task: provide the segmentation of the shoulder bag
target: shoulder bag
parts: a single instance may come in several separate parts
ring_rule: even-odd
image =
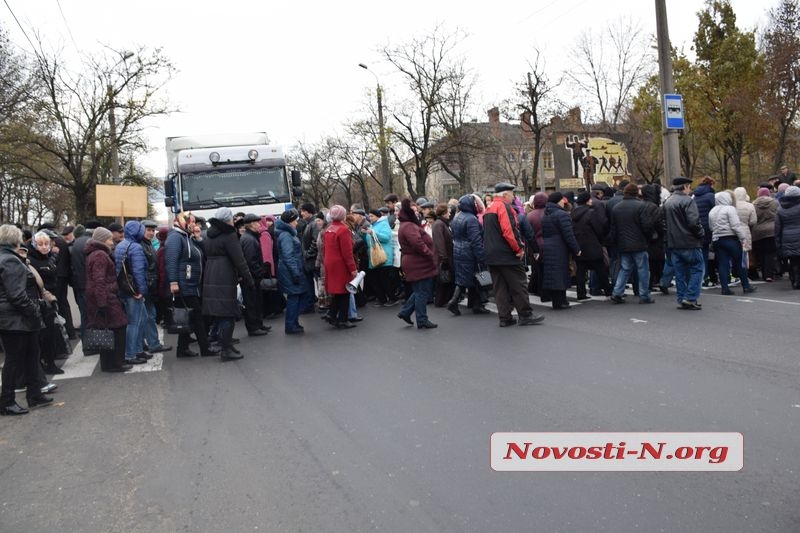
[[[188,334],[192,332],[191,321],[191,317],[192,309],[186,306],[185,302],[181,296],[181,301],[184,307],[175,307],[175,299],[173,295],[168,312],[167,332],[171,334]]]
[[[121,268],[119,274],[117,275],[117,279],[120,296],[132,296],[139,293],[138,292],[135,281],[127,263],[127,257],[130,247],[130,243],[124,253]]]
[[[381,266],[385,264],[388,258],[386,253],[383,248],[380,242],[374,233],[370,233],[370,237],[372,242],[370,249],[370,260],[372,267],[377,267]]]
[[[480,288],[487,288],[492,286],[492,280],[490,272],[487,270],[478,270],[475,274],[475,278]]]

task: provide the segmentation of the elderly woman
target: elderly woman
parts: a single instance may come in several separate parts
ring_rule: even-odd
[[[189,350],[190,336],[187,332],[178,335],[177,357],[212,356],[220,354],[220,348],[209,344],[207,329],[202,315],[201,296],[203,269],[203,254],[200,247],[193,237],[196,220],[192,213],[181,213],[176,215],[173,225],[165,241],[165,276],[173,303],[177,307],[190,308],[190,320],[191,328],[197,339],[200,353]]]
[[[233,334],[236,319],[241,316],[241,311],[237,298],[237,281],[241,278],[243,286],[254,287],[254,281],[240,246],[233,220],[233,214],[229,208],[223,207],[216,211],[215,216],[209,220],[211,226],[206,233],[203,243],[206,259],[203,283],[202,314],[215,319],[219,338],[222,349],[220,356],[223,361],[240,359],[243,357],[233,345]]]
[[[93,280],[86,286],[87,328],[107,328],[113,330],[114,344],[112,350],[100,350],[100,367],[103,372],[123,372],[133,367],[125,362],[126,332],[128,321],[119,297],[119,290],[114,261],[110,253],[114,246],[112,232],[102,227],[95,230],[84,248],[87,279]]]
[[[743,264],[743,247],[750,238],[750,232],[745,230],[746,225],[741,223],[739,216],[734,205],[734,195],[732,191],[726,190],[715,194],[716,205],[709,211],[709,225],[712,232],[712,239],[716,253],[718,269],[722,295],[734,295],[733,291],[729,288],[731,265],[732,263],[734,273],[740,278],[744,294],[755,292],[756,288],[750,286],[747,271]]]
[[[434,329],[438,325],[430,321],[427,314],[427,302],[432,296],[434,280],[438,274],[432,239],[422,227],[412,207],[410,199],[403,199],[398,217],[400,221],[400,227],[398,237],[402,253],[401,261],[406,282],[411,284],[412,292],[399,312],[397,316],[409,324],[413,324],[410,317],[413,311],[416,315],[418,329]]]
[[[788,261],[790,281],[793,289],[800,290],[800,189],[796,186],[788,186],[780,199],[774,226],[776,248],[780,257]]]
[[[333,205],[330,210],[331,223],[323,233],[324,251],[325,287],[327,293],[333,296],[333,300],[330,313],[330,320],[333,326],[339,329],[355,328],[355,324],[348,322],[348,315],[350,296],[345,285],[354,278],[357,272],[353,251],[353,240],[350,230],[343,222],[347,213],[346,209],[340,205]]]
[[[299,322],[301,303],[305,301],[308,293],[314,289],[308,285],[308,278],[304,274],[304,265],[302,247],[297,234],[297,229],[299,214],[294,208],[281,213],[280,219],[276,221],[275,230],[279,253],[278,266],[278,281],[282,291],[286,294],[287,300],[285,319],[285,334],[297,334],[305,332]]]
[[[445,306],[454,294],[453,257],[453,238],[450,226],[450,210],[448,204],[440,203],[434,208],[435,220],[432,225],[432,236],[439,273],[434,295],[434,306],[439,307]],[[442,271],[449,273],[443,275]]]
[[[458,211],[451,224],[453,243],[453,262],[452,266],[454,274],[455,291],[447,306],[448,310],[455,315],[460,315],[459,304],[465,292],[470,293],[468,300],[474,314],[484,314],[490,312],[483,307],[475,274],[485,263],[485,255],[482,229],[478,220],[478,196],[468,194],[459,198]]]
[[[38,274],[41,280],[41,292],[45,298],[50,300],[43,309],[43,318],[45,326],[39,337],[40,343],[40,355],[46,374],[61,374],[65,373],[54,363],[58,347],[57,342],[61,335],[55,320],[57,309],[54,295],[57,289],[56,260],[52,252],[50,235],[43,231],[38,231],[33,237],[28,247],[28,261]]]
[[[52,402],[52,398],[43,395],[38,380],[38,368],[40,357],[40,349],[38,336],[43,324],[39,299],[39,292],[34,275],[29,269],[18,251],[23,241],[21,230],[12,225],[0,225],[0,336],[5,352],[5,360],[2,372],[2,387],[0,391],[0,415],[23,415],[29,411],[16,403],[15,384],[19,373],[26,387],[26,395],[29,408],[46,405]]]

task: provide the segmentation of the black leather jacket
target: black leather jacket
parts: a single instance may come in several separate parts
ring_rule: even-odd
[[[703,245],[704,230],[701,223],[698,209],[694,200],[682,191],[675,191],[665,202],[663,207],[667,236],[667,247],[671,249],[683,249],[698,248]]]
[[[39,290],[34,277],[26,265],[25,260],[9,248],[3,247],[0,251],[0,331],[14,331],[37,332],[44,326],[41,317]]]

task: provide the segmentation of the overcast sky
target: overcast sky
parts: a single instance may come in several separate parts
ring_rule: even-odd
[[[63,50],[64,60],[82,53],[98,53],[106,45],[118,50],[134,49],[136,45],[163,49],[179,71],[169,87],[169,99],[183,111],[155,122],[148,132],[154,151],[144,164],[159,177],[165,173],[164,138],[168,136],[233,132],[266,131],[274,143],[290,146],[300,141],[311,142],[341,131],[344,121],[366,114],[366,102],[376,79],[357,64],[366,62],[385,86],[386,100],[392,99],[392,69],[380,60],[378,49],[388,44],[396,45],[429,33],[439,23],[449,30],[462,29],[468,36],[464,43],[468,64],[479,75],[476,119],[485,120],[485,111],[510,95],[513,84],[523,75],[535,48],[542,51],[549,71],[556,75],[566,61],[565,52],[589,26],[597,33],[617,20],[629,17],[648,34],[655,34],[655,2],[646,0],[556,0],[469,2],[446,0],[408,0],[401,2],[342,0],[335,2],[229,0],[222,2],[83,0],[5,0],[1,19],[13,43],[28,54],[32,49],[11,11],[32,41],[37,30],[51,49]],[[705,6],[702,0],[666,0],[672,45],[688,49],[697,24],[696,13]],[[779,1],[732,0],[740,28],[752,29],[766,20],[766,11]]]

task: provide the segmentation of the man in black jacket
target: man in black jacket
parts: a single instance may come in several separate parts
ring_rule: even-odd
[[[242,294],[245,308],[244,315],[245,325],[249,336],[262,336],[267,334],[270,328],[263,324],[263,301],[260,288],[260,281],[266,277],[260,241],[261,229],[260,216],[251,213],[246,215],[243,220],[245,230],[239,239],[242,251],[255,284],[252,288],[242,286]]]
[[[691,195],[691,179],[684,177],[678,177],[673,180],[674,193],[665,201],[663,206],[666,225],[667,243],[667,253],[671,258],[675,273],[678,309],[699,310],[702,305],[698,302],[705,268],[702,251],[704,232],[697,205]]]
[[[623,297],[626,283],[634,268],[638,275],[638,295],[642,304],[655,303],[650,297],[649,282],[649,260],[647,251],[649,242],[649,236],[653,228],[653,222],[647,215],[643,201],[639,197],[639,190],[637,184],[629,183],[623,190],[623,199],[613,209],[611,213],[611,239],[615,244],[620,260],[620,270],[617,276],[611,298],[614,303],[625,303]]]

